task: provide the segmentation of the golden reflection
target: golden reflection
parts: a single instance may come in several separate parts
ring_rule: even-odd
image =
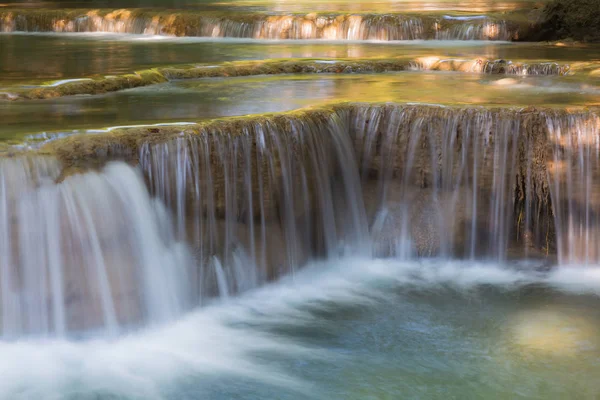
[[[584,317],[576,314],[571,310],[556,308],[547,308],[536,310],[529,310],[518,313],[513,319],[511,331],[513,335],[514,343],[525,350],[530,350],[547,354],[561,356],[572,356],[580,352],[588,350],[592,347],[596,347],[599,333],[598,327]]]

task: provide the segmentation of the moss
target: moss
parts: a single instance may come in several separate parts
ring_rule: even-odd
[[[590,42],[600,42],[600,1],[596,0],[552,0],[543,10],[541,18],[540,29],[537,35],[537,40],[559,40],[568,38],[578,40]]]
[[[244,116],[228,117],[202,121],[197,124],[184,126],[176,125],[127,127],[108,130],[104,133],[94,134],[79,134],[59,139],[48,143],[39,150],[40,153],[56,156],[66,168],[94,167],[98,162],[103,163],[107,160],[118,159],[133,162],[137,160],[139,149],[143,144],[163,143],[180,136],[182,132],[189,135],[203,134],[209,131],[214,132],[225,132],[230,135],[242,134],[244,127],[265,123],[269,121],[283,126],[290,119],[302,120],[309,118],[326,118],[340,109],[349,106],[344,103],[334,105],[296,110],[283,113],[272,113]]]
[[[131,74],[103,78],[99,79],[79,80],[54,86],[44,86],[36,88],[16,94],[18,97],[13,98],[13,100],[22,99],[45,99],[75,95],[89,95],[100,94],[160,83],[168,81],[165,77],[156,70],[147,70]]]
[[[362,72],[366,73],[377,72],[403,71],[410,67],[410,61],[402,59],[364,59],[360,60],[340,59],[333,61],[309,59],[283,59],[279,60],[243,61],[225,63],[217,66],[200,66],[183,68],[177,67],[160,68],[161,74],[170,79],[188,79],[212,77],[227,77],[261,75],[266,75],[308,73],[339,73]]]
[[[201,121],[193,125],[176,125],[125,127],[108,130],[104,133],[94,134],[78,134],[50,142],[41,148],[42,153],[55,155],[67,165],[99,157],[112,156],[129,159],[137,157],[137,152],[143,143],[162,143],[179,136],[183,133],[193,135],[203,134],[208,131],[214,131],[225,132],[229,135],[242,134],[244,127],[270,122],[280,125],[285,125],[285,121],[294,120],[325,119],[337,113],[355,110],[362,107],[384,105],[392,110],[405,105],[393,103],[367,103],[338,102],[315,107],[310,107],[286,112],[219,118],[206,121]],[[535,131],[537,136],[542,131],[545,120],[543,114],[544,110],[532,107],[526,109],[490,107],[468,107],[467,110],[487,110],[493,113],[501,113],[510,111],[523,120],[524,132]],[[432,106],[410,106],[424,109],[419,115],[425,114],[434,116],[439,107]],[[440,106],[439,111],[447,112],[447,108]],[[581,110],[573,108],[568,112],[575,112]],[[464,106],[456,109],[465,111]],[[548,145],[544,138],[543,144]],[[526,135],[534,135],[530,132]]]

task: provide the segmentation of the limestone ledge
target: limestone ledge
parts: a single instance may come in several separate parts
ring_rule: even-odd
[[[139,71],[132,74],[94,78],[77,79],[53,82],[30,89],[16,89],[9,92],[0,93],[0,99],[11,101],[45,99],[76,95],[95,95],[133,88],[163,83],[173,80],[268,75],[295,74],[383,73],[412,70],[435,71],[450,71],[468,73],[481,73],[515,75],[564,75],[582,72],[594,76],[600,71],[596,62],[580,62],[572,66],[548,61],[526,62],[513,62],[509,60],[489,60],[484,58],[468,59],[442,58],[435,55],[410,59],[403,58],[337,59],[276,59],[228,62],[216,65],[177,65]]]
[[[598,110],[576,107],[558,109],[554,108],[476,107],[387,103],[354,103],[342,102],[284,112],[219,118],[188,125],[141,126],[110,129],[103,133],[87,134],[78,134],[57,139],[42,146],[37,153],[57,156],[66,169],[74,168],[84,169],[89,165],[102,164],[108,160],[117,159],[137,163],[140,148],[145,145],[165,143],[173,139],[190,135],[221,135],[232,136],[248,134],[248,130],[256,129],[268,125],[282,135],[298,135],[292,131],[291,122],[300,122],[319,130],[332,122],[332,118],[340,119],[337,123],[349,127],[352,140],[364,140],[364,134],[355,124],[369,124],[369,119],[363,115],[369,112],[381,118],[389,118],[391,113],[408,113],[402,126],[397,133],[401,138],[398,145],[407,146],[406,140],[411,134],[403,130],[415,121],[426,121],[430,124],[444,125],[456,120],[455,125],[451,128],[453,132],[461,132],[468,123],[479,116],[489,116],[495,125],[501,121],[516,121],[518,146],[533,145],[535,157],[532,162],[535,167],[531,173],[542,181],[546,180],[546,165],[552,161],[552,146],[557,145],[549,135],[547,127],[548,118],[568,119],[573,116],[593,115]],[[492,145],[496,128],[492,125],[489,132],[483,130],[477,134],[488,135]],[[398,160],[395,168],[402,169],[402,161]],[[523,153],[521,161],[525,162],[527,157]],[[540,187],[547,191],[546,185],[540,183]]]

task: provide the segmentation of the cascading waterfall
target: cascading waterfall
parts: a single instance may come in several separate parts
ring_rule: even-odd
[[[600,220],[595,212],[596,188],[594,184],[599,165],[598,116],[592,112],[574,112],[384,104],[353,104],[326,110],[218,122],[194,130],[188,127],[175,137],[145,141],[134,151],[121,142],[93,152],[103,161],[116,156],[138,162],[138,168],[121,162],[109,163],[104,170],[61,178],[62,168],[55,160],[39,156],[1,159],[0,168],[0,286],[3,336],[16,337],[26,334],[65,335],[92,330],[116,333],[141,325],[164,322],[215,296],[227,297],[292,273],[312,259],[357,254],[405,258],[415,255],[474,258],[542,257],[556,252],[560,263],[597,263]]]
[[[333,257],[349,250],[368,253],[368,231],[357,171],[347,167],[355,164],[352,147],[343,122],[334,117],[327,120],[319,119],[300,121],[291,119],[239,127],[239,133],[206,129],[198,135],[189,135],[161,144],[143,145],[140,152],[140,165],[147,177],[151,191],[174,212],[177,235],[192,244],[202,272],[201,284],[205,293],[226,294],[243,291],[280,276],[292,273],[313,256]]]
[[[484,256],[500,261],[512,255],[539,256],[556,251],[560,264],[593,264],[599,262],[600,221],[595,209],[598,196],[597,176],[600,166],[599,117],[594,112],[578,112],[503,110],[461,109],[432,106],[368,106],[354,108],[351,115],[352,136],[355,140],[368,212],[372,221],[372,233],[376,254],[405,257],[417,254],[467,257],[472,258]]]
[[[240,133],[206,130],[199,135],[183,136],[162,144],[146,144],[139,149],[140,168],[155,199],[151,199],[139,172],[124,163],[109,164],[101,173],[93,172],[68,177],[58,184],[53,183],[61,171],[57,164],[38,179],[46,160],[5,159],[0,165],[2,250],[2,334],[8,338],[28,334],[63,335],[92,330],[115,334],[130,327],[167,321],[209,297],[226,296],[244,291],[281,276],[289,274],[312,258],[367,253],[369,238],[357,169],[346,167],[356,165],[345,122],[333,117],[300,121],[288,119],[242,127]],[[127,154],[118,147],[102,154]]]
[[[509,28],[504,21],[493,21],[488,19],[460,21],[427,17],[417,17],[393,14],[345,14],[323,15],[317,14],[295,15],[254,15],[244,18],[224,15],[200,14],[166,14],[124,9],[101,13],[97,10],[77,12],[33,12],[21,13],[8,11],[0,14],[0,32],[106,32],[130,34],[208,37],[218,38],[287,39],[366,40],[421,40],[426,39],[449,40],[511,40],[518,34],[518,28]]]

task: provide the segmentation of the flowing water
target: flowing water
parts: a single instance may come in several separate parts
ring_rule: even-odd
[[[183,398],[246,399],[409,398],[438,399],[473,397],[480,398],[558,399],[574,395],[580,398],[594,398],[600,389],[594,377],[598,374],[600,315],[597,308],[598,270],[565,269],[547,275],[507,268],[503,265],[442,261],[408,262],[351,258],[311,266],[292,279],[262,288],[236,299],[212,304],[164,327],[140,332],[115,340],[99,339],[79,342],[35,339],[2,345],[3,359],[0,368],[5,379],[0,387],[0,396],[7,398],[78,398],[179,399]]]
[[[0,399],[531,399],[598,398],[600,390],[600,250],[600,139],[599,46],[507,42],[524,29],[510,17],[537,5],[530,1],[326,2],[253,1],[144,3],[106,0],[93,7],[168,7],[187,10],[90,10],[90,4],[29,2],[0,8],[0,95],[0,149]],[[126,90],[37,100],[15,99],[11,94],[163,66],[194,64],[212,68],[229,61],[300,57],[334,68],[341,58],[364,62],[372,57],[412,60],[407,71],[362,73],[358,67],[325,73],[231,76],[174,80]]]

